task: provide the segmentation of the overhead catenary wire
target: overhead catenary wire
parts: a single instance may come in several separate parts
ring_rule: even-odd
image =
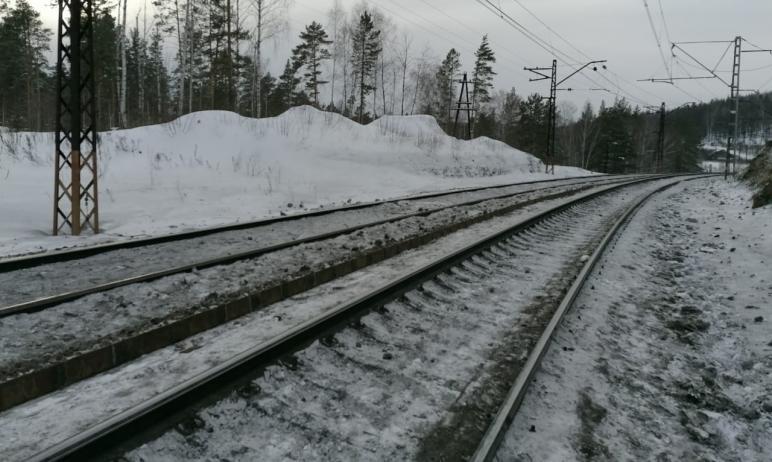
[[[694,77],[686,68],[682,63],[682,61],[675,56],[675,62],[686,74],[690,78],[695,80],[699,86],[700,86],[708,93],[716,99],[721,99],[715,92],[711,90],[703,83],[699,80]]]
[[[643,4],[646,11],[647,16],[650,27],[653,35],[655,39],[658,50],[663,63],[668,73],[668,76],[672,78],[672,67],[668,65],[662,45],[661,39],[656,29],[654,22],[647,0],[643,0]]]
[[[556,31],[540,18],[531,10],[524,5],[520,0],[512,0],[518,5],[541,24],[548,30],[575,51],[588,60],[594,59],[585,53]],[[619,79],[628,81],[612,70],[606,69],[610,74],[614,75],[617,80],[616,84],[609,79],[603,74],[599,74],[602,78],[613,85],[619,87]],[[632,85],[641,92],[660,100],[659,96],[652,93],[633,82]],[[629,93],[620,88],[619,89],[624,93],[629,95]],[[577,64],[581,62],[572,58]],[[663,14],[663,22],[664,20],[664,12]],[[666,68],[667,70],[667,65],[665,62]]]
[[[393,9],[385,6],[383,3],[379,3],[378,7],[395,16],[432,35],[445,42],[451,43],[456,48],[470,54],[474,55],[476,50],[464,44],[460,44],[454,39],[449,39],[449,37],[443,37],[432,29],[423,26],[414,20],[406,16],[401,14]],[[432,25],[444,31],[452,36],[456,34],[441,26],[438,26],[432,22],[418,15],[415,15]],[[499,63],[503,66],[514,72],[518,72],[517,67],[512,67],[506,63]],[[389,0],[392,4],[397,5],[401,8],[405,8],[403,6],[393,0]]]
[[[445,17],[469,31],[474,34],[479,34],[479,31],[472,28],[463,22],[452,16],[427,0],[419,0],[423,3]],[[507,54],[515,57],[520,60],[519,65],[521,65],[527,61],[527,59],[521,56],[510,49],[511,48],[501,47],[499,43],[496,43],[496,49],[503,49]]]
[[[668,44],[672,43],[671,37],[669,31],[668,25],[666,19],[664,11],[662,4],[662,0],[658,0],[658,4],[661,17],[667,41]]]
[[[520,0],[512,0],[548,30],[575,51],[588,60],[594,59],[574,45],[562,35],[556,31],[540,18],[531,10],[524,5]],[[621,88],[618,81],[621,79],[626,80],[612,70],[606,69],[610,74],[614,75],[618,82],[613,82],[601,72],[600,77],[616,87],[621,93],[626,95],[631,99],[637,100],[648,105],[645,101],[639,98],[632,96],[630,92]],[[656,95],[633,83],[632,85],[640,91],[649,95],[655,98],[660,99],[658,95]],[[580,61],[574,58],[570,58],[578,64]]]
[[[529,30],[501,8],[489,0],[475,0],[480,4],[513,28],[517,30],[529,40],[552,55],[557,59],[576,70],[581,61],[571,56],[559,49]],[[634,95],[623,88],[618,82],[614,82],[602,73],[598,74],[605,80],[614,86],[629,99],[643,105],[650,105],[647,101]],[[584,73],[579,74],[596,86],[601,87],[599,83]],[[610,72],[618,78],[617,74]]]

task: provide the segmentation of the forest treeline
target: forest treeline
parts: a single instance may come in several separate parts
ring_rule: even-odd
[[[152,0],[152,11],[142,10],[133,18],[127,18],[127,0],[96,0],[94,35],[97,114],[98,129],[126,128],[164,122],[198,110],[228,110],[250,117],[275,116],[294,106],[309,104],[365,123],[383,115],[431,114],[448,134],[464,135],[466,126],[454,131],[454,111],[462,73],[468,74],[470,99],[474,109],[472,136],[488,136],[541,157],[546,151],[547,104],[540,94],[493,88],[497,56],[484,35],[471,62],[461,62],[461,55],[453,48],[438,55],[427,47],[420,48],[374,3],[362,2],[347,10],[337,0],[325,16],[304,26],[278,75],[267,72],[266,46],[278,37],[286,40],[289,0]],[[54,127],[55,67],[47,58],[53,32],[44,26],[39,13],[25,0],[0,0],[0,126],[18,130],[47,131]],[[651,171],[660,116],[649,108],[635,107],[621,97],[611,103],[577,108],[570,104],[559,104],[557,143],[558,163],[613,173]],[[695,170],[701,142],[706,139],[724,139],[728,125],[729,103],[725,99],[673,109],[667,112],[665,168],[674,171]],[[766,114],[772,113],[772,94],[744,96],[742,127],[748,136],[765,137]]]

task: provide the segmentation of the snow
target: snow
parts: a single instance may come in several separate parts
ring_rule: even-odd
[[[769,327],[772,317],[772,207],[750,210],[750,190],[737,183],[714,179],[683,184],[659,197],[641,210],[603,258],[561,326],[498,453],[499,461],[552,460],[772,460],[772,339]]]
[[[621,181],[623,177],[571,179],[547,183],[521,185],[470,192],[460,192],[449,196],[385,203],[362,209],[340,211],[320,216],[304,218],[241,230],[228,231],[202,237],[114,251],[72,261],[42,265],[19,271],[0,273],[1,307],[92,287],[175,267],[195,264],[210,259],[252,251],[330,232],[339,231],[417,213],[429,213],[443,208],[476,201],[484,201],[472,207],[461,208],[456,212],[469,212],[519,202],[541,195],[554,194],[570,191],[577,183],[589,186]],[[520,194],[535,189],[543,189],[537,194],[528,194],[503,201],[485,200],[503,196]],[[430,222],[436,219],[437,215],[428,217]],[[445,213],[446,218],[453,215]]]
[[[291,456],[315,458],[342,460],[403,460],[402,454],[415,454],[421,439],[460,401],[473,401],[494,366],[490,351],[513,338],[526,307],[545,296],[545,281],[561,278],[566,267],[576,268],[588,242],[598,237],[600,224],[608,223],[629,201],[663,184],[665,180],[630,188],[625,193],[592,202],[584,207],[597,213],[566,216],[567,226],[560,220],[552,220],[550,229],[558,234],[553,242],[534,243],[546,230],[536,230],[506,243],[490,255],[507,258],[492,265],[490,258],[479,258],[426,285],[426,292],[412,294],[427,305],[421,312],[400,301],[390,304],[385,312],[369,314],[364,320],[365,330],[345,329],[330,348],[317,343],[298,355],[298,364],[274,365],[251,385],[202,412],[201,416],[177,427],[189,437],[175,431],[129,455],[130,459],[161,460],[214,460],[224,458],[240,460],[285,460]],[[0,414],[0,459],[21,461],[42,448],[42,444],[52,444],[125,409],[269,339],[291,327],[413,271],[432,260],[467,246],[471,240],[505,229],[563,201],[555,199],[470,227],[415,250],[402,254],[172,346],[147,355],[131,363]],[[392,354],[392,360],[383,360],[385,352]],[[458,291],[448,294],[448,286]]]
[[[0,375],[12,377],[31,369],[37,369],[79,353],[107,345],[111,342],[149,329],[160,323],[180,319],[205,309],[214,303],[233,299],[287,279],[343,261],[359,251],[378,247],[377,242],[400,241],[440,229],[465,217],[472,218],[482,213],[532,201],[545,195],[575,190],[575,186],[555,186],[548,189],[439,211],[425,216],[418,216],[368,228],[334,238],[291,247],[234,263],[162,278],[151,282],[121,287],[88,296],[35,313],[10,316],[0,321]],[[283,225],[275,225],[262,232],[254,230],[228,233],[231,237],[205,238],[173,244],[121,251],[87,259],[80,263],[54,264],[0,275],[0,286],[9,302],[28,300],[36,295],[58,294],[60,290],[85,288],[95,283],[136,275],[137,269],[165,269],[170,264],[195,261],[208,253],[215,255],[280,242],[296,233],[301,237],[324,231],[325,224],[337,228],[361,220],[377,219],[379,211],[345,213],[330,221],[291,222],[292,232]],[[530,207],[509,213],[510,218],[529,213]],[[611,187],[601,183],[590,190],[596,191]],[[65,267],[79,274],[70,277]],[[396,206],[387,206],[384,214]],[[600,183],[619,181],[615,178]],[[471,193],[477,198],[482,193]],[[67,278],[56,278],[61,273]]]
[[[444,134],[433,118],[425,116],[388,116],[363,126],[334,113],[327,113],[301,106],[274,118],[248,119],[229,112],[209,111],[190,114],[165,124],[102,133],[99,163],[102,236],[50,237],[53,177],[53,135],[49,133],[13,133],[0,129],[0,217],[0,256],[94,243],[243,221],[321,206],[402,196],[406,194],[455,188],[508,183],[552,177],[538,172],[540,162],[534,157],[487,138],[461,142]],[[587,171],[559,166],[556,177],[587,175]]]

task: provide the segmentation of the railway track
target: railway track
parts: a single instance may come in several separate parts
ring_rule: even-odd
[[[103,245],[29,257],[0,261],[0,285],[3,295],[0,305],[0,318],[20,313],[30,313],[119,287],[156,280],[168,276],[232,263],[253,258],[283,249],[333,238],[360,230],[416,217],[424,217],[447,210],[537,193],[548,196],[550,191],[587,187],[623,181],[631,177],[603,177],[549,181],[537,187],[529,183],[421,195],[392,201],[356,205],[284,217],[148,239]],[[300,222],[304,220],[315,220],[304,230]],[[318,223],[319,218],[326,219],[327,223]],[[366,212],[378,208],[377,213]]]
[[[295,327],[159,394],[141,404],[114,415],[34,455],[31,460],[81,459],[123,451],[157,435],[158,428],[148,431],[161,421],[166,429],[202,408],[202,403],[211,403],[213,393],[220,397],[227,390],[256,378],[256,371],[305,348],[317,339],[328,338],[325,346],[331,349],[346,349],[334,341],[335,336],[345,336],[349,350],[354,336],[364,335],[361,318],[374,310],[390,324],[384,330],[417,331],[415,336],[406,335],[404,342],[451,344],[453,337],[426,327],[418,328],[414,324],[425,315],[433,318],[440,326],[470,335],[474,334],[473,320],[480,318],[480,329],[488,329],[491,336],[501,336],[492,326],[505,321],[514,322],[515,318],[507,318],[506,310],[488,314],[479,302],[482,295],[495,292],[519,278],[536,287],[549,283],[537,297],[541,308],[537,313],[518,313],[528,318],[518,346],[528,349],[527,359],[509,357],[503,362],[516,376],[475,369],[476,383],[488,385],[498,380],[490,389],[499,391],[497,396],[485,396],[489,406],[478,409],[458,408],[454,414],[467,418],[439,422],[412,455],[420,454],[446,460],[491,460],[502,432],[515,411],[523,392],[561,319],[603,249],[631,215],[652,195],[684,179],[637,180],[619,184],[602,191],[589,193],[480,240],[428,264],[376,290]],[[390,312],[410,312],[407,326],[388,318]],[[538,279],[542,270],[559,277],[545,281]],[[493,421],[481,426],[477,421],[495,413]],[[481,390],[464,387],[458,394],[473,394]],[[475,454],[470,438],[482,441]],[[393,350],[406,351],[405,345],[393,345]],[[404,373],[404,368],[397,365],[394,374]],[[349,356],[351,351],[338,351],[339,356]],[[389,343],[389,338],[377,338],[376,342]],[[367,365],[368,360],[359,359],[354,363]],[[471,309],[470,317],[457,314]],[[531,318],[538,318],[538,333]],[[511,338],[512,328],[503,330]],[[130,458],[141,458],[142,454],[134,453]],[[353,321],[357,327],[346,329]],[[512,379],[516,385],[509,390]]]
[[[602,188],[628,180],[632,177],[606,177],[501,187],[427,196],[397,203],[381,204],[302,219],[269,220],[270,224],[191,237],[134,248],[100,248],[98,254],[64,262],[48,264],[49,255],[5,263],[6,272],[0,271],[0,321],[0,350],[0,411],[7,409],[121,365],[169,345],[405,251],[414,249],[456,230],[543,201],[573,195],[589,188]],[[95,250],[81,249],[67,253],[67,258]],[[31,261],[44,263],[33,267]],[[9,271],[20,264],[23,268]]]

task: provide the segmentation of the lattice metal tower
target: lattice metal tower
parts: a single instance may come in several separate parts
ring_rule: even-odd
[[[742,37],[737,36],[734,41],[734,54],[732,74],[732,78],[730,87],[731,103],[733,107],[730,111],[730,124],[727,145],[727,150],[725,168],[725,178],[728,177],[730,169],[730,158],[733,147],[735,152],[732,162],[732,174],[736,173],[738,152],[737,146],[739,137],[739,115],[740,93],[740,76],[742,47]]]
[[[459,97],[455,110],[455,118],[453,132],[453,136],[458,136],[458,125],[461,112],[466,112],[467,116],[467,140],[472,138],[473,113],[474,111],[473,105],[469,97],[469,86],[470,84],[467,73],[464,73],[462,79],[457,82],[461,84],[461,87]]]
[[[532,82],[546,80],[550,80],[550,96],[542,99],[548,99],[547,146],[545,156],[545,172],[554,174],[555,161],[556,155],[556,134],[557,112],[556,104],[557,98],[557,92],[560,86],[569,79],[589,66],[607,62],[604,60],[591,61],[576,69],[570,74],[561,80],[557,81],[557,60],[553,59],[552,67],[525,67],[524,70],[531,72],[540,77],[528,79]],[[545,74],[546,71],[551,71],[550,75]],[[592,69],[597,71],[597,66]]]
[[[55,135],[55,171],[53,221],[53,234],[68,233],[79,236],[84,229],[95,233],[99,233],[98,197],[96,109],[94,87],[94,71],[93,31],[94,19],[93,0],[59,0],[57,71],[57,105]]]
[[[551,76],[550,95],[548,99],[547,153],[546,160],[546,173],[554,174],[556,150],[556,136],[557,110],[556,106],[557,90],[557,60],[553,60]]]

